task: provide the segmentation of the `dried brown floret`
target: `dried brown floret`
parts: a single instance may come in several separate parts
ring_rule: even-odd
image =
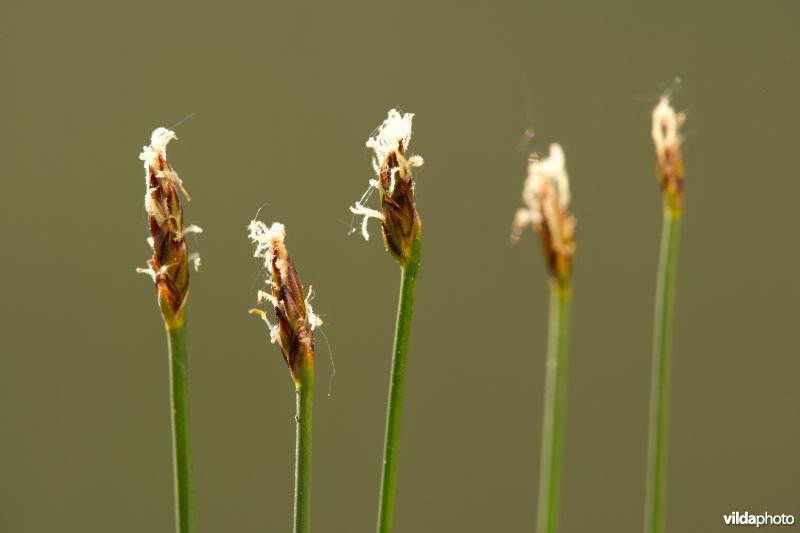
[[[137,271],[150,274],[157,288],[159,302],[165,322],[170,327],[180,324],[183,320],[189,284],[189,266],[190,259],[196,270],[200,264],[199,254],[188,254],[185,237],[189,233],[201,233],[202,229],[194,225],[184,227],[183,212],[178,192],[179,188],[186,198],[190,200],[181,180],[166,160],[166,145],[173,139],[177,138],[175,133],[165,128],[158,128],[152,134],[150,146],[145,146],[139,159],[144,160],[146,189],[145,200],[145,208],[148,214],[150,236],[147,240],[153,251],[153,257],[147,261],[148,267]]]

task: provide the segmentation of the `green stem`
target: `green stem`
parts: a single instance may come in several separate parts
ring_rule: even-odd
[[[177,325],[167,328],[169,350],[173,448],[173,467],[175,498],[175,509],[176,529],[177,533],[189,533],[193,530],[190,494],[190,483],[188,415],[187,370],[187,359],[185,326],[182,321]]]
[[[312,413],[314,379],[313,362],[309,360],[303,363],[299,375],[299,381],[296,387],[296,398],[297,414],[295,487],[294,512],[294,533],[308,533],[310,529],[310,485],[312,450],[311,445]]]
[[[395,485],[397,470],[397,461],[398,443],[404,386],[405,372],[414,299],[414,292],[421,251],[421,236],[416,237],[408,260],[405,266],[401,268],[401,280],[399,302],[397,316],[388,404],[380,497],[377,529],[378,533],[388,533],[392,530]]]
[[[551,278],[548,344],[541,454],[537,523],[537,533],[552,533],[556,531],[558,512],[558,502],[564,417],[566,378],[567,347],[570,295],[571,291],[567,281],[561,282]]]
[[[668,406],[670,364],[669,346],[671,326],[678,231],[681,216],[665,208],[661,244],[656,296],[650,407],[647,481],[646,486],[645,523],[644,532],[649,533],[659,533],[663,531],[666,483],[667,414]]]

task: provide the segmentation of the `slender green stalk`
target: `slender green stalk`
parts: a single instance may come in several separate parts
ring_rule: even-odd
[[[541,456],[537,522],[537,533],[552,533],[556,531],[558,515],[558,503],[565,401],[568,329],[570,299],[571,293],[568,282],[562,284],[552,278],[551,284],[548,343]]]
[[[310,529],[310,484],[312,451],[311,444],[313,389],[314,383],[313,362],[309,361],[301,367],[296,395],[297,413],[295,488],[294,511],[294,533],[308,533]]]
[[[172,419],[173,451],[173,472],[174,476],[176,531],[180,533],[189,533],[193,530],[192,511],[190,493],[189,443],[187,378],[187,353],[186,348],[185,325],[182,320],[178,324],[167,328],[169,349]]]
[[[663,529],[665,504],[668,407],[670,366],[670,340],[678,233],[680,222],[680,215],[667,207],[664,213],[656,296],[654,338],[651,383],[650,416],[645,516],[645,533],[661,533]]]
[[[377,531],[381,533],[389,533],[392,529],[399,434],[404,387],[406,363],[414,300],[414,293],[421,252],[421,236],[417,234],[407,262],[401,269],[401,283],[397,316],[388,404],[382,474]]]

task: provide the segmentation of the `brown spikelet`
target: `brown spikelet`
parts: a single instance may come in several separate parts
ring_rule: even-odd
[[[411,173],[411,167],[405,158],[403,145],[402,141],[398,141],[397,149],[388,153],[381,165],[379,174],[381,206],[384,218],[382,222],[382,232],[386,246],[389,251],[401,265],[406,265],[414,240],[421,229],[421,221],[417,212],[414,200],[414,184]],[[394,189],[391,189],[392,176],[394,176]]]
[[[259,309],[252,309],[250,313],[260,315],[270,328],[271,340],[278,343],[295,384],[299,387],[301,371],[304,365],[313,365],[314,343],[313,330],[323,322],[315,315],[309,303],[311,288],[308,296],[304,297],[302,285],[293,262],[288,254],[284,243],[285,229],[281,223],[275,223],[269,228],[262,222],[254,220],[249,225],[249,237],[256,245],[255,257],[263,257],[271,276],[267,283],[271,292],[259,291],[259,303],[265,300],[270,302],[274,310],[276,325],[271,324],[266,313]]]
[[[422,158],[416,155],[407,157],[406,153],[410,140],[413,114],[402,115],[397,111],[392,109],[374,137],[367,140],[367,147],[373,149],[375,153],[373,164],[379,179],[371,181],[371,186],[379,190],[381,207],[380,211],[370,209],[359,203],[350,209],[352,213],[365,216],[361,232],[367,240],[369,236],[366,230],[366,223],[369,218],[378,218],[381,222],[382,235],[387,249],[403,268],[407,265],[413,248],[421,233],[421,221],[415,205],[412,169],[423,164]]]
[[[179,196],[178,189],[189,199],[180,179],[166,159],[166,146],[170,140],[177,138],[173,132],[164,128],[158,128],[153,132],[150,146],[145,147],[140,157],[144,162],[146,173],[145,180],[146,184],[145,207],[148,214],[150,237],[148,241],[153,251],[152,258],[147,261],[148,268],[137,270],[151,275],[157,288],[159,304],[165,321],[168,327],[179,325],[183,320],[189,284],[189,256],[185,240],[185,232],[201,232],[200,228],[193,226],[184,229],[183,212]],[[199,266],[199,257],[194,264]]]
[[[658,105],[654,108],[652,116],[652,135],[656,151],[657,171],[662,193],[665,208],[678,216],[682,209],[684,182],[684,170],[680,146],[682,139],[678,130],[685,120],[685,114],[676,112],[672,107],[667,96],[663,96]]]
[[[540,160],[534,156],[529,160],[528,173],[523,190],[523,200],[527,207],[518,209],[513,225],[512,242],[517,242],[523,228],[530,223],[539,235],[542,252],[552,278],[562,286],[569,285],[575,248],[575,219],[569,210],[570,194],[568,177],[566,171],[564,154],[560,144],[550,144],[550,153],[548,157]]]

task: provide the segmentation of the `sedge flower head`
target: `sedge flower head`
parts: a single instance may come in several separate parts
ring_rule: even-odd
[[[513,224],[512,242],[516,242],[525,226],[531,225],[539,235],[545,259],[553,275],[560,279],[569,277],[571,263],[575,248],[574,235],[576,222],[569,209],[571,198],[570,186],[566,168],[564,151],[558,143],[552,143],[549,148],[549,155],[542,159],[532,156],[529,161],[527,177],[524,183],[522,197],[526,207],[518,209]]]

